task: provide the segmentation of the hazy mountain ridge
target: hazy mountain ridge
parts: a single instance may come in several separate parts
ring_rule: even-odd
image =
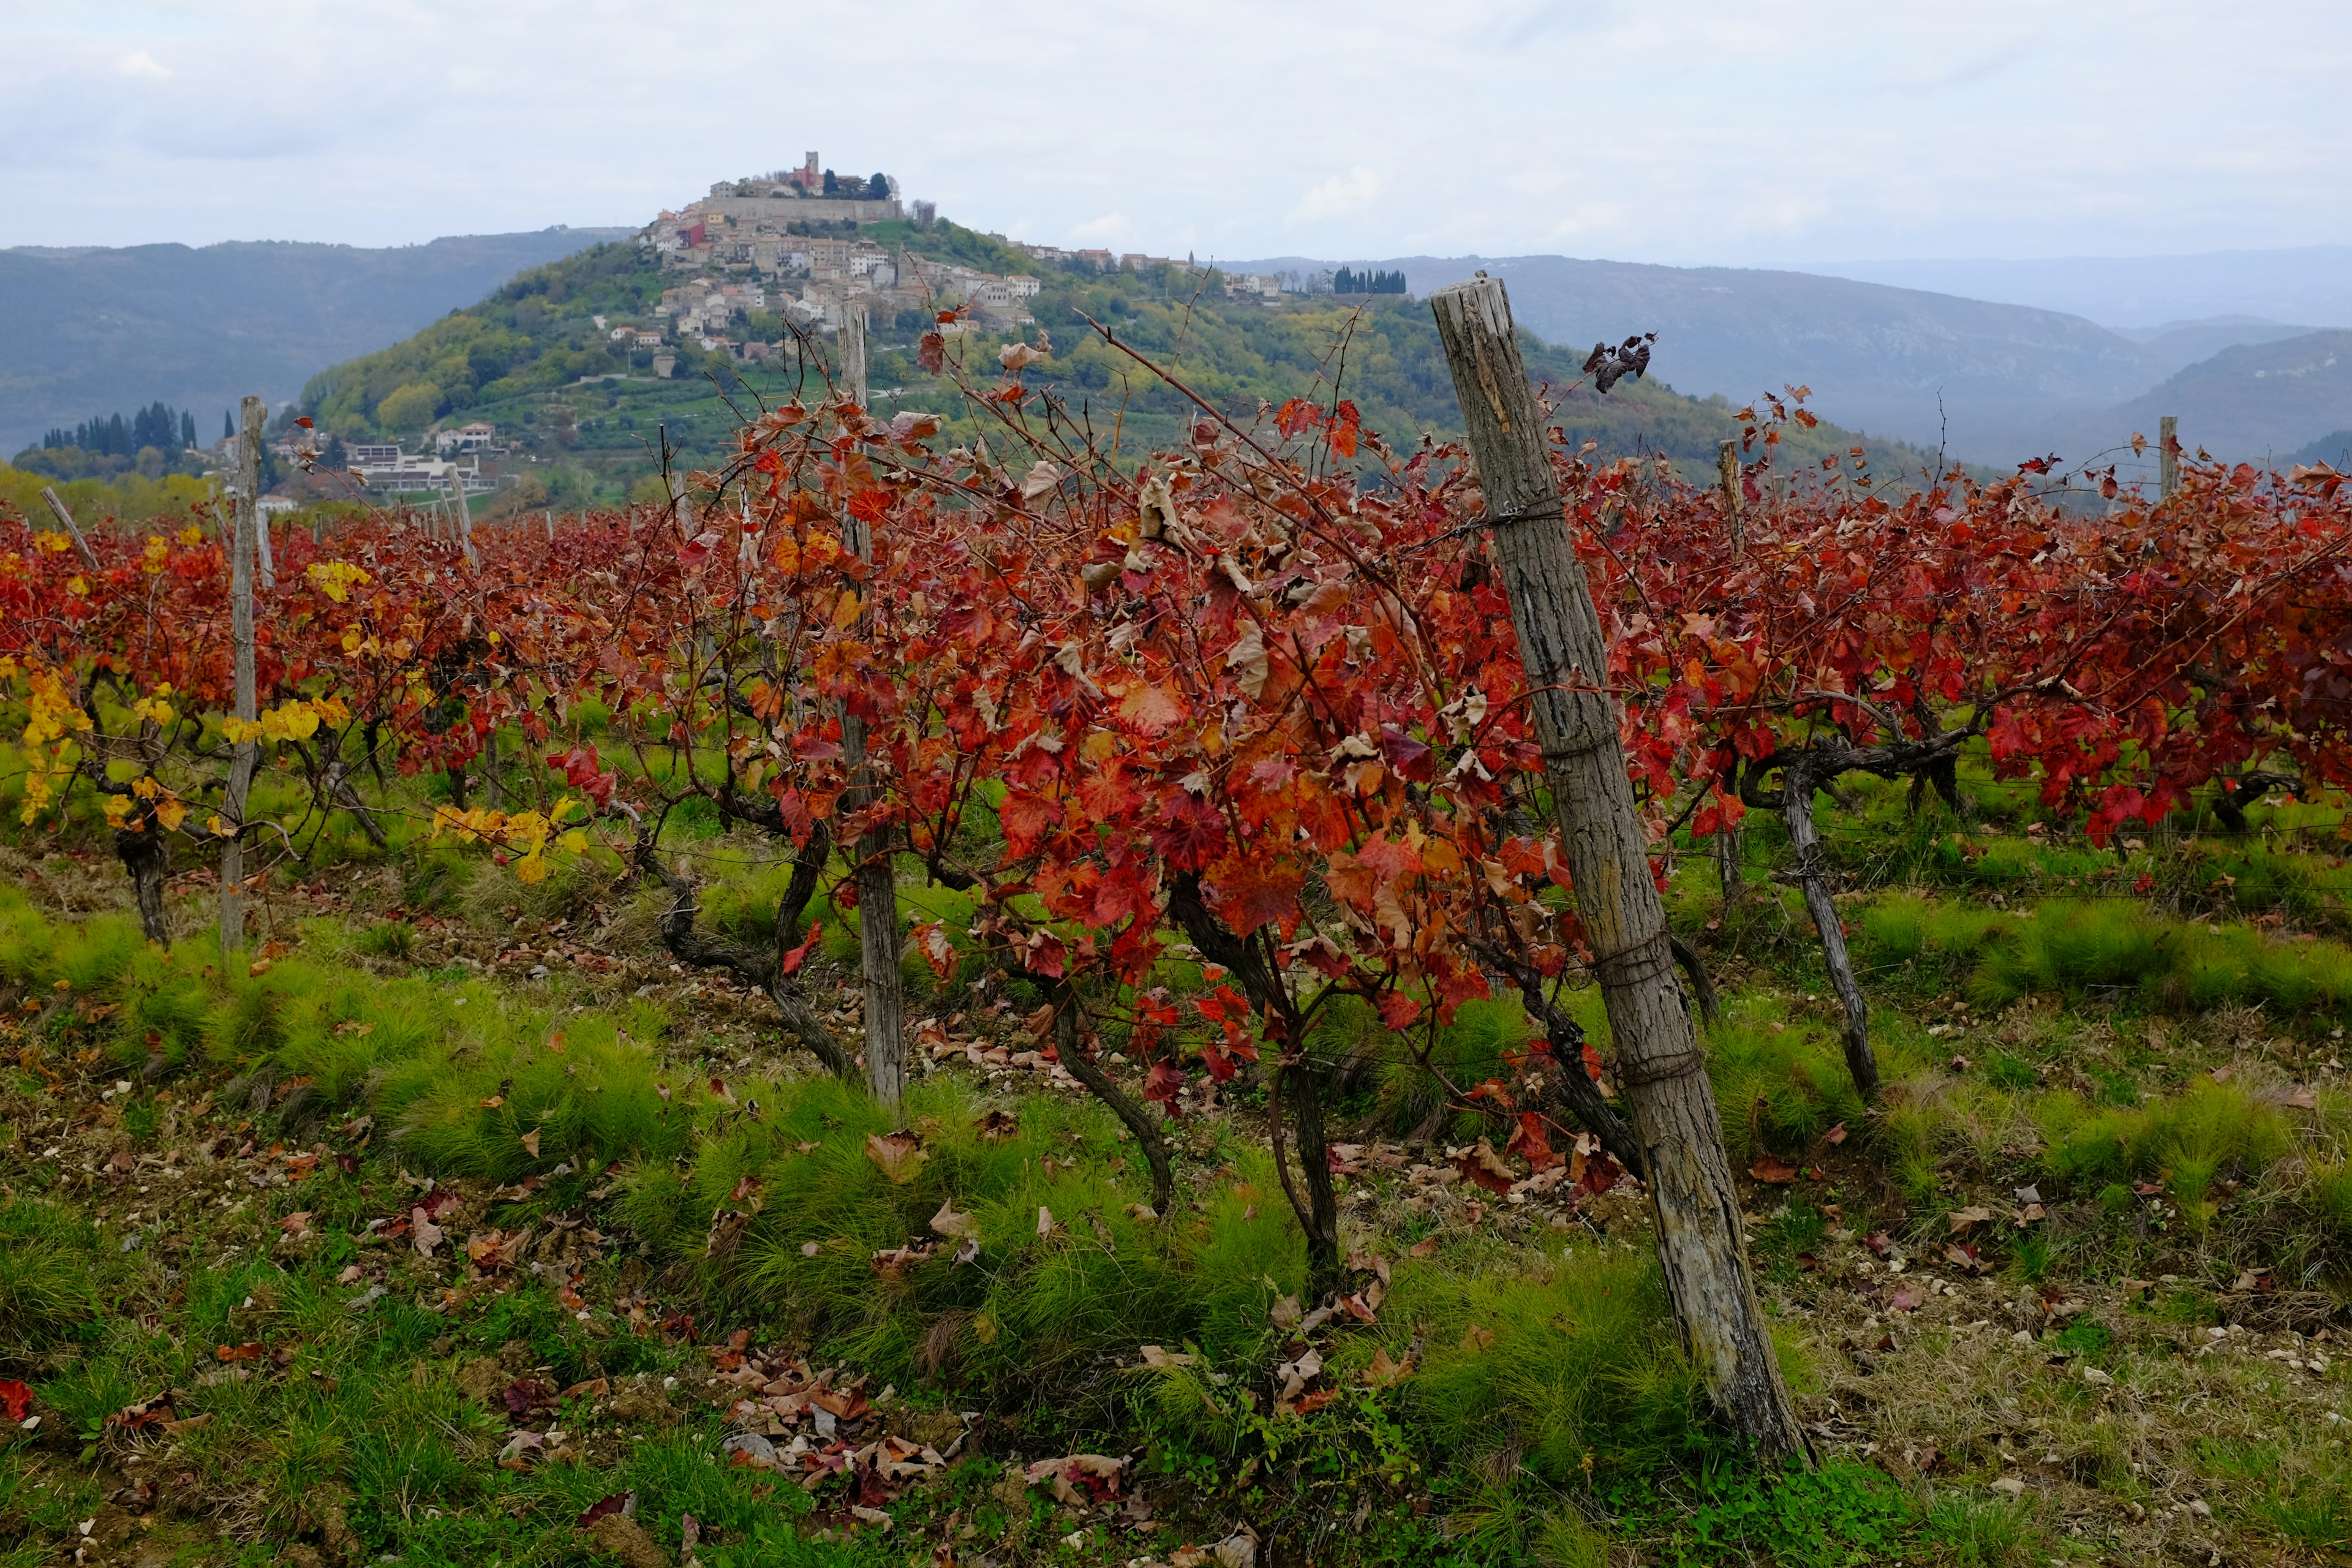
[[[2352,328],[2352,246],[2314,246],[2172,256],[2082,257],[2039,259],[1922,259],[1794,264],[1790,269],[1891,286],[1935,291],[2074,313],[2116,328],[2139,328],[2234,314],[2278,322],[2309,322],[2313,328]]]
[[[200,437],[218,435],[217,413],[250,392],[278,402],[291,398],[320,366],[402,340],[453,308],[472,303],[511,275],[630,231],[553,227],[537,232],[442,238],[423,245],[379,249],[292,242],[234,242],[197,248],[173,244],[130,247],[27,247],[0,250],[0,455],[36,440],[50,426],[163,401],[198,411]]]
[[[1656,266],[1550,257],[1378,259],[1370,266],[1402,268],[1417,294],[1484,270],[1509,284],[1516,321],[1550,342],[1580,346],[1655,330],[1654,374],[1681,392],[1745,401],[1789,384],[1809,386],[1814,411],[1850,427],[1904,440],[1965,459],[2001,465],[2053,450],[2081,458],[2155,429],[2155,412],[2180,415],[2184,439],[2235,458],[2286,450],[2352,421],[2321,381],[2259,387],[2252,373],[2273,362],[2263,357],[2199,367],[2245,349],[2275,348],[2278,365],[2291,363],[2315,329],[2239,313],[2165,320],[2148,327],[2111,329],[2078,314],[1802,271]],[[1329,263],[1292,257],[1231,265],[1311,275]]]
[[[1516,321],[1550,342],[1580,346],[1654,330],[1654,373],[1681,392],[1746,401],[1791,384],[1810,386],[1816,413],[1847,426],[1980,461],[2009,462],[2040,447],[2041,432],[2054,420],[2121,403],[2176,369],[2153,350],[2077,316],[1801,273],[1726,268],[1681,268],[1552,257],[1414,258],[1376,262],[1402,270],[1417,294],[1484,270],[1508,284]],[[1303,269],[1318,264],[1286,261],[1239,265]]]
[[[2234,346],[2177,374],[2154,389],[2112,411],[2105,424],[2154,435],[2161,415],[2178,416],[2182,444],[2192,450],[2201,447],[2222,458],[2281,461],[2352,426],[2352,331],[2338,330],[2309,333],[2276,342]]]

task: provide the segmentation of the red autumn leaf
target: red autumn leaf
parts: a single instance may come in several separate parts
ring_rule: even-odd
[[[1157,1101],[1164,1104],[1171,1117],[1181,1114],[1177,1098],[1184,1081],[1183,1074],[1166,1061],[1157,1061],[1152,1064],[1145,1080],[1144,1096],[1148,1101]]]
[[[586,1528],[601,1519],[613,1514],[626,1514],[633,1510],[635,1492],[610,1494],[593,1503],[579,1515],[575,1522],[578,1528]]]
[[[1304,873],[1295,867],[1271,862],[1263,855],[1228,856],[1213,868],[1207,879],[1215,890],[1218,911],[1235,934],[1245,937],[1266,924],[1279,925],[1286,937],[1300,914],[1298,894],[1304,884]]]
[[[1768,1152],[1759,1155],[1748,1169],[1748,1174],[1757,1181],[1769,1184],[1782,1184],[1793,1183],[1800,1173],[1798,1168]]]
[[[28,1385],[21,1380],[7,1379],[0,1381],[0,1415],[12,1422],[22,1422],[29,1413],[32,1395]]]
[[[998,818],[1005,836],[1008,850],[1018,858],[1033,853],[1045,831],[1063,819],[1063,809],[1058,802],[1036,794],[1017,791],[1008,794],[998,806]]]
[[[790,975],[798,972],[822,935],[822,921],[813,922],[803,942],[782,953],[780,958],[779,968],[782,974]]]
[[[1525,1158],[1533,1171],[1540,1172],[1560,1163],[1560,1156],[1550,1147],[1543,1118],[1539,1113],[1529,1111],[1519,1113],[1517,1127],[1507,1145],[1507,1152]]]
[[[1137,682],[1121,699],[1118,708],[1118,716],[1132,729],[1147,736],[1159,734],[1173,726],[1185,717],[1187,710],[1174,695],[1159,686],[1147,682]]]

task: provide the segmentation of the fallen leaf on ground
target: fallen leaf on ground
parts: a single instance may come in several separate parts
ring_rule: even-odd
[[[1507,1194],[1515,1184],[1513,1174],[1487,1139],[1482,1137],[1470,1148],[1454,1152],[1452,1156],[1452,1163],[1465,1178],[1496,1194]]]
[[[1748,1174],[1757,1181],[1775,1184],[1787,1184],[1794,1182],[1800,1173],[1797,1168],[1775,1156],[1768,1153],[1760,1156],[1749,1168]]]
[[[1070,1506],[1106,1500],[1118,1495],[1125,1460],[1097,1454],[1077,1454],[1032,1464],[1024,1472],[1030,1486],[1050,1480],[1056,1500]]]
[[[541,1147],[541,1130],[534,1129],[520,1138],[520,1142],[526,1152],[535,1158],[539,1155]]]
[[[886,1136],[868,1133],[866,1143],[866,1152],[892,1184],[904,1184],[912,1180],[928,1156],[911,1133],[898,1132]]]

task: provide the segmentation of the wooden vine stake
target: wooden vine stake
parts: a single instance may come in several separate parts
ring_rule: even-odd
[[[2178,416],[2167,415],[2161,416],[2159,427],[2159,498],[2168,501],[2177,493],[2179,486],[2179,449],[2177,432]]]
[[[1727,437],[1718,444],[1718,467],[1721,503],[1734,556],[1744,556],[1746,541],[1745,498],[1738,440]],[[1720,827],[1715,838],[1722,897],[1727,906],[1745,897],[1743,834],[1739,826]]]
[[[1526,375],[1503,285],[1484,275],[1437,291],[1430,300],[1466,426],[1522,660],[1557,821],[1615,1045],[1618,1073],[1644,1158],[1663,1271],[1684,1342],[1723,1418],[1765,1455],[1806,1455],[1806,1444],[1758,1305],[1718,1114],[1685,1002],[1675,975],[1670,939],[1621,743],[1616,706],[1605,689],[1607,647],[1583,569],[1572,546],[1538,411]]]
[[[466,560],[470,567],[478,567],[479,561],[474,543],[469,502],[465,491],[464,477],[453,459],[448,469],[451,495],[456,515],[456,530]]]
[[[230,558],[231,632],[233,660],[233,698],[236,719],[249,724],[257,719],[254,589],[261,446],[267,410],[259,396],[247,396],[242,403],[242,426],[237,444],[237,489]],[[225,824],[220,868],[220,945],[225,964],[243,944],[243,819],[258,756],[257,741],[248,738],[234,744],[222,813]]]
[[[84,565],[92,571],[100,570],[99,559],[67,507],[53,487],[45,486],[41,492],[42,498],[66,531]]]
[[[894,1107],[901,1103],[905,1084],[904,1007],[900,927],[892,844],[887,833],[868,832],[853,847],[860,926],[866,1067],[869,1088],[878,1101]],[[840,328],[841,395],[862,407],[866,398],[866,318],[862,305],[847,306]],[[852,782],[844,802],[852,811],[870,805],[878,794],[866,761],[866,723],[845,710],[842,720],[844,750]],[[876,545],[869,524],[852,515],[842,524],[845,541],[860,560],[871,563]]]

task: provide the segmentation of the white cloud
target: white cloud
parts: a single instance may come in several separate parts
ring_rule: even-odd
[[[1370,168],[1359,163],[1348,174],[1332,176],[1309,189],[1288,214],[1293,222],[1319,222],[1368,211],[1378,202],[1381,188],[1381,179]]]
[[[806,69],[801,39],[870,31],[858,0],[795,0],[789,31],[751,24],[740,0],[666,0],[657,26],[625,0],[378,0],[365,7],[276,0],[1,2],[9,47],[0,51],[0,245],[296,238],[401,244],[454,232],[641,222],[726,176],[795,164],[810,144],[843,172],[885,170],[957,220],[1023,237],[1246,259],[1308,249],[1339,259],[1574,248],[1635,260],[1748,264],[1791,258],[2123,254],[2352,242],[2341,148],[2352,140],[2352,32],[2342,0],[2240,0],[2223,12],[2192,0],[1976,0],[1957,32],[1948,8],[1840,0],[1456,0],[1442,30],[1413,0],[1359,0],[1346,10],[1197,0],[1176,28],[1156,0],[1098,0],[1077,30],[1058,0],[898,0],[893,29],[928,40],[877,113],[870,74]],[[972,135],[971,83],[1084,79],[1183,81],[1181,123],[1108,106],[1059,136]],[[473,77],[496,60],[496,91]]]
[[[1094,247],[1136,243],[1139,232],[1138,226],[1122,212],[1114,211],[1071,226],[1066,231],[1073,240],[1087,242]]]

